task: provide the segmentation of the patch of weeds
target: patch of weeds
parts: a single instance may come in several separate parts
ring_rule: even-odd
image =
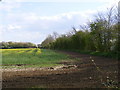
[[[101,73],[101,77],[100,75],[101,79],[101,84],[108,88],[117,88],[118,90],[118,82],[117,82],[113,80],[109,78],[111,77],[106,76],[106,80],[104,82],[103,79],[104,76],[102,76],[104,72],[97,66],[95,62],[92,58],[91,56],[90,59],[97,70],[97,71]]]
[[[106,78],[108,79],[104,82],[101,83],[106,87],[111,88],[118,88],[118,82],[112,81],[114,80],[109,79],[109,77]]]

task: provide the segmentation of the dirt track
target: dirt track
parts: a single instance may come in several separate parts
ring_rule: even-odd
[[[118,61],[113,59],[101,57],[82,54],[71,52],[63,52],[61,53],[65,53],[71,56],[71,58],[79,58],[81,59],[77,61],[79,62],[62,62],[60,63],[68,66],[69,65],[73,65],[78,67],[63,67],[56,69],[54,69],[54,67],[49,68],[45,68],[41,69],[42,68],[37,68],[22,70],[17,71],[13,70],[3,70],[3,88],[29,88],[33,87],[38,88],[82,88],[86,87],[91,88],[102,88],[110,86],[113,87],[118,87]],[[94,62],[92,62],[92,60],[93,58]],[[91,60],[90,58],[91,56]],[[96,66],[94,65],[96,64]],[[98,66],[98,70],[97,68]],[[94,63],[95,61],[95,64]],[[110,81],[111,80],[113,81]]]

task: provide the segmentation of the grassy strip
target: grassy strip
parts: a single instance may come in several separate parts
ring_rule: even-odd
[[[118,59],[116,60],[120,59],[120,55],[119,57],[120,53],[120,52],[116,53],[117,52],[105,52],[93,51],[85,51],[73,50],[69,50],[72,51],[77,52],[83,54],[88,54],[96,56],[101,56],[111,58]]]
[[[61,53],[56,52],[52,50],[50,50],[42,49],[42,50],[38,48],[34,49],[28,49],[26,50],[22,49],[12,50],[7,50],[7,49],[2,52],[2,66],[6,67],[4,68],[9,67],[9,68],[12,67],[17,67],[19,65],[25,67],[41,67],[56,66],[60,61],[69,60],[70,60],[69,56]],[[22,53],[19,53],[20,52]]]
[[[120,52],[106,52],[92,51],[82,51],[73,49],[69,50],[71,49],[66,49],[63,51],[70,51],[79,53],[83,54],[87,54],[95,56],[101,56],[109,58],[114,58],[112,59],[120,60]],[[60,50],[64,50],[62,49],[57,49]]]

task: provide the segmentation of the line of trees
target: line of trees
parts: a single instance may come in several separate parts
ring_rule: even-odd
[[[17,48],[36,48],[36,45],[32,43],[28,42],[0,42],[0,48],[3,49]]]
[[[120,23],[119,25],[118,20],[119,16],[120,16],[115,7],[111,7],[113,8],[108,9],[106,13],[98,13],[95,17],[95,19],[87,24],[87,26],[83,27],[82,25],[79,31],[77,31],[75,27],[73,27],[73,31],[63,35],[54,34],[55,35],[50,35],[42,42],[41,46],[46,48],[55,49],[64,49],[62,50],[68,49],[84,51],[92,51],[109,52],[120,52],[120,42],[119,38],[120,36]],[[53,38],[56,36],[57,35],[57,38]]]

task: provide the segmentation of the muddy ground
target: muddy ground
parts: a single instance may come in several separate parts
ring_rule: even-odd
[[[71,58],[75,58],[79,59],[75,62],[68,61],[60,62],[60,64],[64,64],[64,66],[55,67],[43,68],[37,68],[19,69],[21,70],[15,69],[11,69],[3,70],[2,76],[3,80],[2,86],[4,87],[2,88],[86,88],[84,87],[91,88],[105,88],[112,87],[116,88],[120,86],[117,85],[120,83],[118,80],[118,62],[117,60],[103,57],[94,56],[72,52],[66,52],[62,51],[62,52],[71,56]]]

